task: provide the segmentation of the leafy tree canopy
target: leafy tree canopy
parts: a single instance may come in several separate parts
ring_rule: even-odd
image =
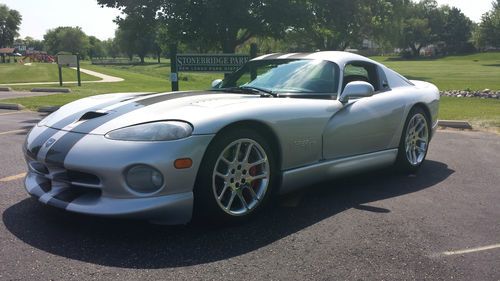
[[[57,28],[48,30],[44,37],[45,45],[48,52],[52,54],[56,54],[62,52],[78,53],[84,56],[87,52],[89,45],[89,40],[87,36],[80,27],[57,27]]]
[[[238,1],[230,0],[178,0],[174,1],[164,0],[142,0],[131,2],[127,0],[98,0],[99,4],[110,7],[120,8],[125,14],[130,15],[139,7],[143,15],[148,18],[156,18],[160,20],[161,24],[166,25],[171,39],[184,43],[197,42],[201,45],[210,46],[217,46],[227,53],[234,52],[236,46],[249,40],[252,36],[261,35],[270,35],[274,37],[283,36],[288,27],[301,21],[305,0],[242,0]]]
[[[482,17],[481,22],[476,32],[475,37],[476,45],[483,48],[488,47],[493,47],[500,48],[500,0],[496,0],[498,1],[493,2],[493,6],[492,10],[486,13]]]
[[[0,47],[7,47],[11,45],[16,37],[19,36],[18,32],[22,19],[22,17],[18,11],[10,9],[4,4],[0,4]]]

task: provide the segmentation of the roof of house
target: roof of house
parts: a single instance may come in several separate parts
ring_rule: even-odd
[[[13,54],[15,52],[15,48],[0,48],[0,54]]]

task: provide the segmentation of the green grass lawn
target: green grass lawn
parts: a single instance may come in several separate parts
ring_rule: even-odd
[[[467,89],[474,90],[480,90],[487,89],[500,90],[500,52],[495,52],[491,53],[484,53],[462,56],[453,56],[437,59],[399,60],[393,57],[373,57],[372,59],[378,61],[400,73],[410,79],[423,80],[433,83],[441,90],[463,90]]]
[[[447,97],[441,97],[440,104],[439,119],[444,120],[465,120],[471,122],[474,127],[495,127],[500,130],[500,100],[498,99],[463,98]]]
[[[98,66],[87,63],[83,63],[82,68],[91,70],[106,74],[123,78],[126,81],[113,83],[92,83],[82,84],[81,88],[76,85],[66,85],[64,86],[71,89],[73,93],[67,94],[61,94],[46,96],[2,100],[2,102],[20,103],[29,109],[35,110],[41,106],[59,106],[81,98],[93,95],[105,93],[130,92],[166,92],[171,90],[171,84],[169,80],[169,71],[166,75],[163,71],[166,66],[162,65],[122,66]],[[201,74],[181,74],[180,89],[184,90],[208,89],[213,79],[221,78],[224,74],[209,74],[205,73]],[[22,90],[27,90],[31,88],[30,86],[16,86],[15,89]]]
[[[379,61],[398,71],[412,79],[420,79],[432,82],[442,89],[481,89],[488,88],[500,91],[500,53],[487,53],[464,56],[456,56],[433,60],[421,60],[403,61],[385,57],[374,57]],[[2,102],[20,103],[30,109],[35,109],[41,106],[61,105],[83,97],[104,93],[129,92],[161,92],[170,91],[170,65],[168,59],[160,64],[150,62],[144,65],[110,66],[98,66],[83,62],[81,67],[117,77],[125,78],[125,81],[116,83],[100,83],[84,84],[80,87],[73,85],[66,86],[72,89],[73,93],[48,96],[3,100]],[[459,98],[443,97],[441,101],[440,114],[439,118],[453,120],[459,119],[471,121],[475,126],[500,128],[500,100],[471,98]],[[180,90],[200,90],[209,88],[212,80],[223,77],[221,73],[180,73]],[[30,89],[30,86],[19,86],[14,89]],[[39,77],[34,75],[33,79],[39,81]]]
[[[40,82],[55,82],[59,81],[58,72],[58,68],[56,64],[44,63],[34,63],[30,65],[25,65],[17,63],[0,63],[0,84],[17,83]],[[63,68],[63,81],[77,81],[77,71],[69,68]],[[100,80],[99,78],[83,73],[81,73],[81,77],[82,81]]]

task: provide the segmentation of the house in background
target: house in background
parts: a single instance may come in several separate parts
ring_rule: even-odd
[[[21,56],[18,52],[17,54],[17,49],[13,48],[0,48],[0,62],[3,63],[9,63],[11,62],[11,58],[13,58],[14,62],[17,62],[17,58],[15,57]]]

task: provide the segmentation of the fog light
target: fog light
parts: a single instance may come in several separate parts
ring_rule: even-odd
[[[137,192],[144,193],[151,193],[156,191],[160,189],[163,185],[163,177],[161,173],[156,169],[146,165],[137,165],[132,167],[127,171],[126,176],[126,182],[130,188]]]

